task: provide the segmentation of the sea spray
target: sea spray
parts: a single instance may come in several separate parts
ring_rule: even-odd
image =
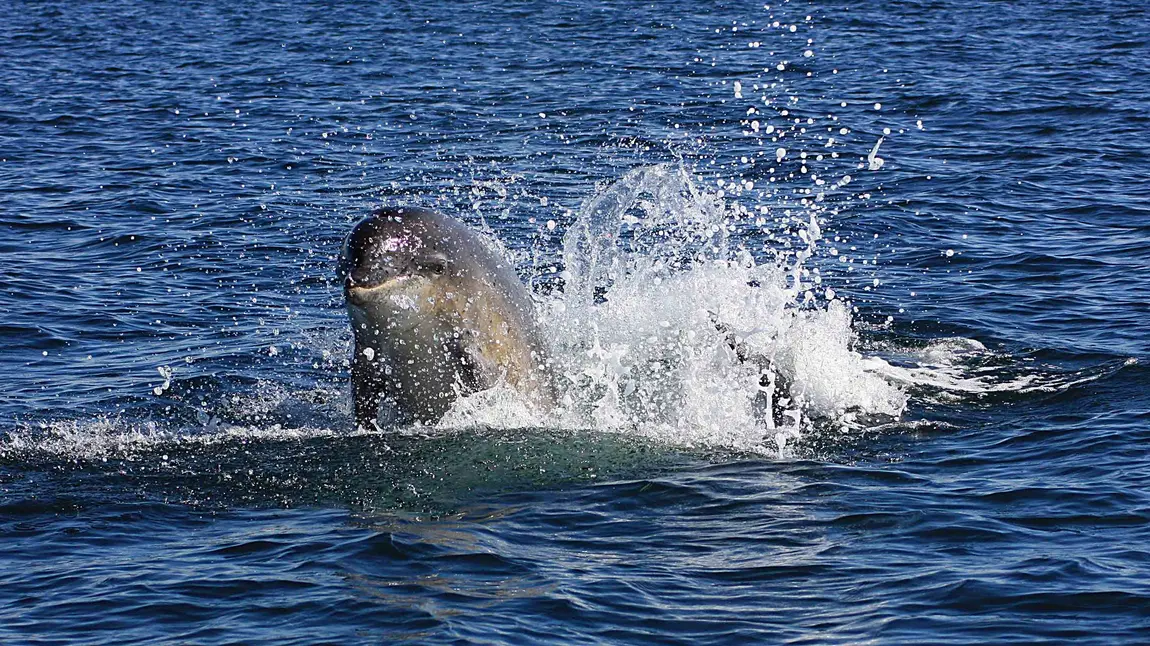
[[[799,234],[805,245],[794,256],[762,261],[731,239],[744,214],[717,194],[704,191],[684,167],[665,164],[636,168],[586,199],[564,238],[564,287],[541,302],[541,321],[552,343],[555,376],[562,396],[558,413],[538,419],[538,425],[620,432],[683,446],[714,447],[783,455],[813,420],[833,420],[849,426],[858,415],[898,417],[907,405],[903,391],[867,369],[867,361],[852,349],[854,338],[849,308],[840,300],[821,301],[814,297],[807,267],[821,233],[814,213]],[[523,412],[511,392],[462,399],[442,426],[501,420],[524,424]]]

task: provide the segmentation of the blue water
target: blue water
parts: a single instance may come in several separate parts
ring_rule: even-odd
[[[1150,634],[1150,227],[1145,134],[1150,125],[1150,18],[1136,3],[1037,2],[771,3],[403,3],[48,3],[1,1],[0,47],[0,641],[7,643],[964,643],[1146,643]],[[796,264],[813,214],[823,235],[804,267],[823,282],[785,311],[826,312],[828,285],[852,308],[850,351],[872,363],[907,403],[897,416],[807,408],[786,450],[729,441],[722,424],[678,427],[681,435],[602,426],[505,428],[482,420],[455,430],[352,434],[345,362],[350,340],[333,264],[344,232],[380,203],[429,205],[493,232],[544,300],[563,293],[561,239],[588,200],[631,170],[662,163],[686,170],[700,191],[756,211],[731,237],[763,263]],[[877,373],[850,364],[827,378],[848,398]]]

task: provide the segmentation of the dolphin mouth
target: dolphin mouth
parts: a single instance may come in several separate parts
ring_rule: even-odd
[[[346,278],[344,282],[344,289],[345,293],[361,292],[362,293],[382,290],[397,287],[411,280],[413,276],[407,275],[396,275],[377,281],[357,281],[351,277]]]
[[[397,294],[403,294],[418,285],[419,276],[407,275],[391,276],[385,280],[374,282],[357,282],[350,278],[344,281],[344,297],[350,303],[365,304]]]

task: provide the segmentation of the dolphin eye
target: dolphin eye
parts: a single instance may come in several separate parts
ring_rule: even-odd
[[[447,268],[447,260],[444,256],[435,254],[429,255],[419,255],[414,257],[413,261],[416,266],[427,271],[440,275],[446,272]]]

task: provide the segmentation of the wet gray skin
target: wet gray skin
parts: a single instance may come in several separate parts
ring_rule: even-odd
[[[425,208],[382,208],[356,225],[344,241],[339,267],[355,342],[351,371],[356,425],[362,429],[375,426],[381,403],[388,399],[405,419],[430,424],[438,422],[458,397],[486,389],[502,381],[522,392],[530,402],[541,409],[554,405],[554,394],[548,367],[548,356],[537,326],[532,298],[513,270],[492,244],[458,221]]]

